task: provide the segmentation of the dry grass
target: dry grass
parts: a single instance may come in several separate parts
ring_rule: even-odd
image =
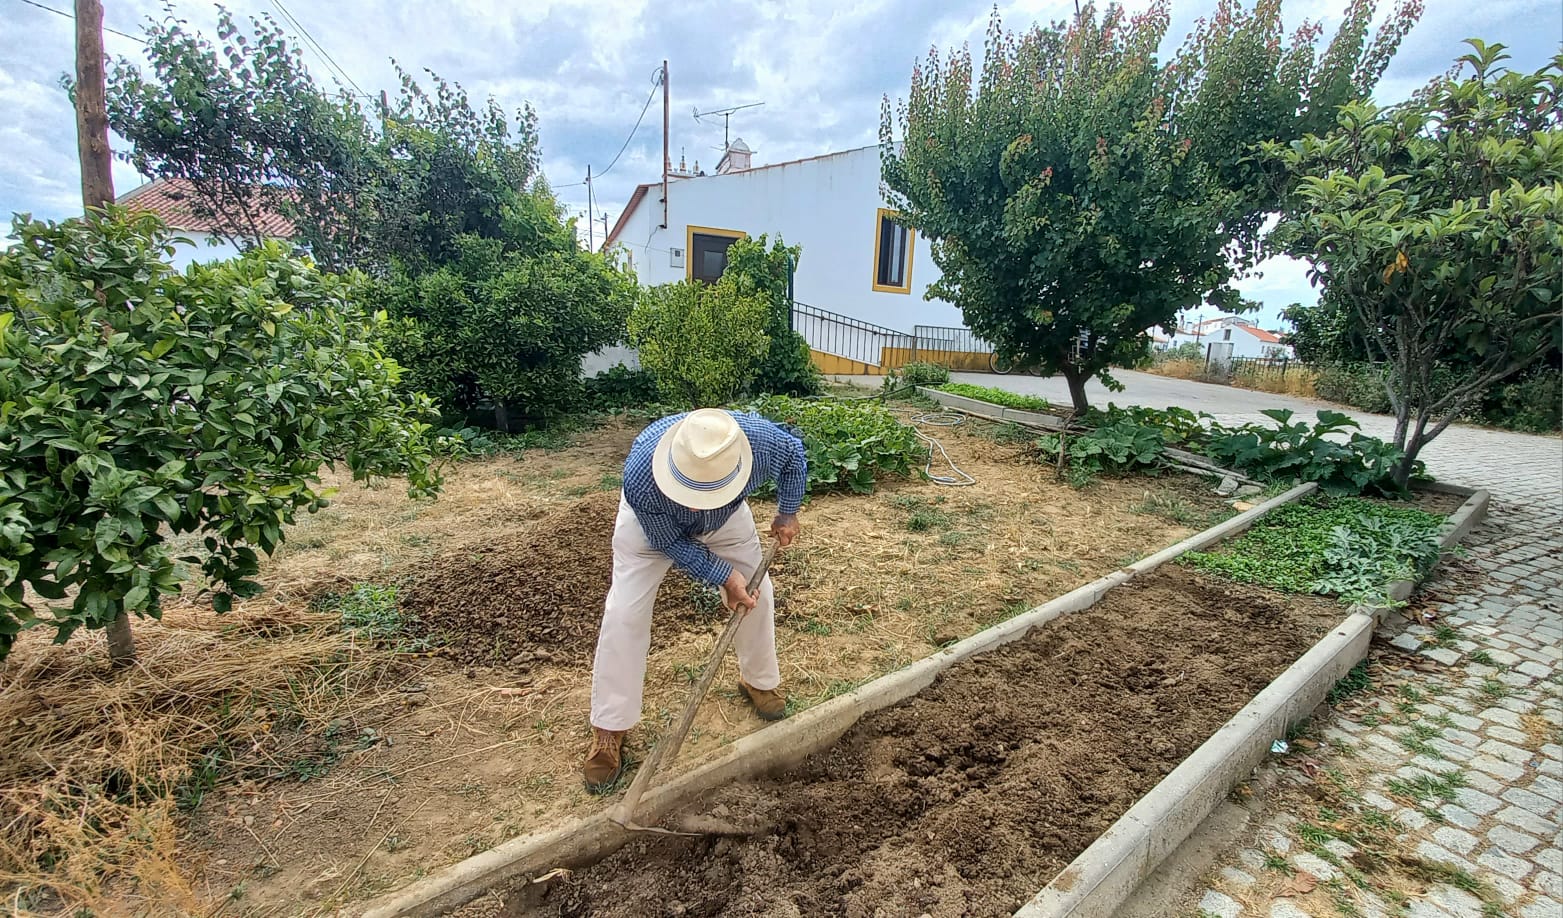
[[[349,636],[306,612],[253,605],[222,619],[187,606],[169,609],[161,623],[146,622],[138,629],[139,662],[123,672],[109,670],[101,634],[83,635],[67,648],[50,645],[38,633],[24,634],[0,674],[0,721],[6,728],[0,741],[0,887],[11,910],[51,909],[67,903],[110,915],[137,901],[165,908],[192,909],[198,900],[177,857],[177,807],[194,805],[221,771],[238,774],[279,772],[285,749],[313,726],[341,715],[367,689],[374,662]]]
[[[269,593],[225,618],[185,605],[137,628],[142,663],[121,675],[108,672],[98,634],[57,649],[29,633],[0,673],[0,900],[14,912],[83,906],[98,914],[323,914],[513,837],[604,806],[581,790],[576,772],[588,732],[589,668],[585,663],[541,662],[524,675],[365,647],[306,602],[356,582],[396,583],[442,551],[480,544],[592,491],[609,488],[635,429],[616,427],[585,435],[570,449],[462,463],[437,502],[411,504],[399,489],[344,488],[335,505],[291,530],[287,545],[261,572]],[[898,482],[869,497],[830,495],[809,502],[803,539],[778,567],[778,647],[795,708],[807,707],[1164,546],[1190,532],[1188,525],[1143,510],[1147,506],[1219,507],[1199,483],[1177,479],[1105,479],[1084,492],[1071,489],[1015,451],[965,429],[938,431],[954,460],[980,481],[974,488],[946,488],[920,481]],[[714,613],[708,630],[658,644],[648,663],[646,718],[632,740],[642,750],[672,720],[721,625]],[[736,670],[730,657],[686,747],[685,763],[761,726],[735,692]],[[695,606],[683,601],[662,614],[687,615]]]
[[[1172,360],[1146,367],[1143,372],[1174,378],[1229,385],[1270,393],[1307,398],[1318,398],[1315,386],[1315,372],[1301,365],[1289,366],[1284,376],[1277,373],[1259,372],[1254,368],[1243,368],[1229,378],[1208,375],[1204,360]]]

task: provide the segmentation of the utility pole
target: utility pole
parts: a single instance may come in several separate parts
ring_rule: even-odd
[[[101,0],[74,0],[76,56],[75,102],[82,197],[86,220],[92,221],[102,218],[101,209],[115,202],[105,100],[105,59],[102,36],[103,10]],[[128,613],[122,609],[106,628],[110,660],[113,666],[124,666],[134,662],[136,653]]]
[[[588,252],[595,250],[594,235],[594,224],[592,197],[592,178],[591,167],[588,163],[586,177],[586,185],[588,193]]]
[[[604,239],[603,248],[605,249],[608,241],[609,229],[609,215],[607,212],[603,212],[599,219],[601,220],[603,227],[603,235]]]
[[[668,61],[664,59],[662,70],[662,85],[664,97],[663,112],[663,146],[662,199],[663,211],[661,225],[662,230],[668,228],[668,177],[670,169],[669,146],[669,127],[670,119],[669,82]]]

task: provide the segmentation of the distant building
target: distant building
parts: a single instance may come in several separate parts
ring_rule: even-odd
[[[924,293],[941,274],[916,232],[898,224],[881,191],[880,146],[875,145],[776,164],[753,166],[753,152],[742,139],[734,139],[711,175],[681,167],[669,174],[665,223],[661,181],[638,185],[603,245],[621,248],[643,284],[654,285],[690,279],[714,282],[726,267],[726,249],[736,239],[763,234],[803,248],[795,274],[795,299],[800,305],[797,327],[814,349],[816,363],[827,372],[879,372],[905,358],[922,339],[925,350],[933,347],[966,350],[986,348],[964,331],[960,310],[948,302],[924,300]]]
[[[159,217],[176,235],[189,239],[194,245],[177,245],[172,261],[175,268],[182,270],[190,264],[211,262],[233,257],[241,251],[219,230],[218,221],[198,214],[194,205],[195,191],[187,179],[155,179],[119,196],[116,203],[133,210],[149,212]],[[257,220],[257,227],[263,238],[287,241],[296,237],[295,227],[283,215],[264,209]]]
[[[1223,315],[1180,328],[1170,340],[1156,335],[1157,347],[1169,347],[1191,342],[1207,345],[1213,342],[1230,342],[1232,346],[1231,356],[1241,358],[1291,358],[1295,356],[1293,349],[1282,341],[1283,332],[1262,329],[1251,320],[1239,316]]]

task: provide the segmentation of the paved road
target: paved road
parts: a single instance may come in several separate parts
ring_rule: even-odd
[[[1539,500],[1563,514],[1563,438],[1515,433],[1454,424],[1423,451],[1422,457],[1436,478],[1482,488],[1502,482],[1506,492],[1499,497],[1531,503]],[[1125,386],[1125,392],[1113,393],[1094,380],[1086,386],[1092,405],[1112,403],[1160,408],[1175,406],[1208,413],[1224,423],[1267,422],[1260,412],[1269,408],[1290,408],[1303,418],[1312,418],[1319,409],[1327,408],[1349,414],[1361,424],[1364,433],[1386,439],[1393,437],[1394,419],[1319,401],[1122,370],[1114,374]],[[955,380],[1042,396],[1057,404],[1069,404],[1068,389],[1062,377],[1002,376],[991,374],[956,373]]]

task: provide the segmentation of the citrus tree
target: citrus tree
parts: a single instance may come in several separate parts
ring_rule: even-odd
[[[768,349],[755,374],[754,387],[763,392],[796,396],[815,395],[822,390],[822,376],[813,363],[807,341],[791,325],[792,304],[791,287],[792,276],[801,254],[801,246],[786,246],[779,237],[768,249],[766,234],[754,239],[745,238],[734,241],[727,251],[724,275],[733,277],[740,293],[757,295],[765,300],[767,311],[764,330],[770,341]]]
[[[1258,143],[1299,137],[1319,111],[1367,94],[1421,7],[1415,0],[1404,0],[1370,41],[1367,36],[1375,4],[1356,0],[1323,54],[1315,53],[1322,31],[1309,25],[1285,40],[1278,0],[1263,1],[1246,10],[1238,2],[1222,2],[1167,65],[1154,57],[1170,23],[1169,3],[1161,0],[1134,17],[1115,4],[1101,12],[1086,4],[1071,22],[1008,33],[994,14],[978,71],[966,49],[941,57],[936,50],[913,72],[908,99],[894,111],[886,98],[881,120],[883,182],[904,223],[922,232],[943,275],[926,294],[959,305],[967,324],[1007,358],[1065,376],[1076,411],[1087,409],[1085,382],[1115,366],[1132,367],[1147,357],[1150,328],[1172,331],[1179,312],[1204,301],[1235,311],[1245,307],[1229,284],[1236,272],[1259,258],[1263,221],[1281,202],[1287,172],[1257,157]]]
[[[715,285],[692,280],[656,286],[644,290],[628,321],[629,341],[637,349],[641,365],[655,377],[660,395],[671,404],[699,407],[721,407],[743,392],[753,380],[771,344],[765,331],[768,307],[763,295],[742,292],[734,275],[725,272]]]
[[[1296,255],[1311,260],[1314,280],[1346,318],[1372,358],[1385,366],[1382,380],[1396,419],[1395,445],[1406,453],[1395,478],[1404,485],[1420,450],[1500,382],[1522,372],[1559,347],[1563,325],[1563,54],[1531,74],[1507,70],[1502,45],[1471,40],[1472,52],[1460,58],[1461,75],[1441,79],[1404,104],[1385,109],[1363,102],[1342,107],[1335,132],[1269,150],[1301,178],[1294,207],[1281,228]]]
[[[181,564],[200,570],[218,613],[257,591],[258,552],[274,551],[298,511],[314,512],[328,504],[318,469],[343,464],[357,480],[405,474],[411,495],[430,495],[440,486],[428,427],[429,401],[397,392],[398,365],[382,356],[375,344],[383,321],[356,308],[361,277],[324,275],[272,242],[230,261],[176,273],[166,264],[172,243],[156,218],[112,209],[83,219],[50,224],[18,218],[11,229],[17,240],[0,258],[0,658],[24,628],[50,627],[59,643],[81,628],[104,628],[123,614],[157,617],[163,597],[180,590]],[[192,549],[176,560],[170,545],[179,535]]]

